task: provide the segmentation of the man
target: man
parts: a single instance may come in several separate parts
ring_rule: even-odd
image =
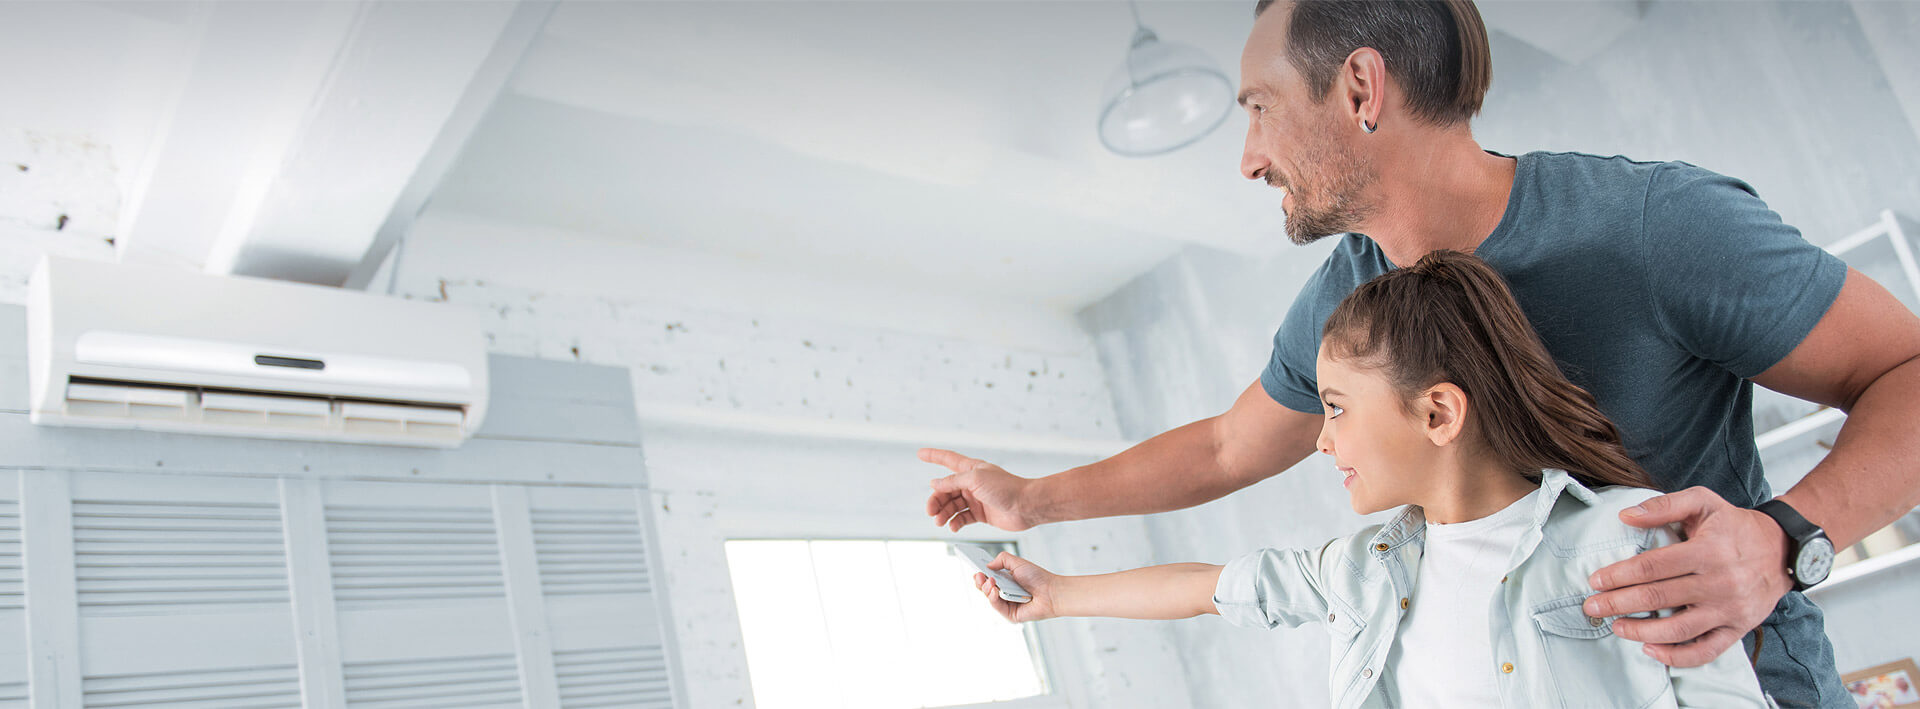
[[[1764,688],[1784,706],[1852,707],[1833,665],[1819,610],[1794,589],[1825,576],[1813,563],[1789,573],[1790,561],[1819,560],[1814,524],[1843,548],[1920,504],[1920,320],[1871,280],[1803,240],[1741,182],[1681,163],[1645,163],[1575,154],[1496,155],[1483,151],[1468,130],[1491,74],[1485,30],[1471,1],[1262,3],[1243,55],[1241,103],[1250,115],[1242,173],[1284,189],[1288,236],[1297,243],[1348,233],[1302,290],[1275,337],[1272,361],[1225,414],[1173,429],[1099,463],[1031,480],[950,451],[922,450],[921,457],[955,472],[935,481],[927,512],[953,529],[978,521],[1012,531],[1057,521],[1178,509],[1210,501],[1287,469],[1312,452],[1323,421],[1313,374],[1320,327],[1335,304],[1360,282],[1440,248],[1474,252],[1499,270],[1567,375],[1591,392],[1621,429],[1628,449],[1669,493],[1622,513],[1623,523],[1644,527],[1679,522],[1689,540],[1601,569],[1583,609],[1596,618],[1675,608],[1670,618],[1616,619],[1612,630],[1671,666],[1701,666],[1746,637]],[[1771,503],[1752,436],[1751,387],[1753,383],[1851,413],[1830,454],[1800,483]]]

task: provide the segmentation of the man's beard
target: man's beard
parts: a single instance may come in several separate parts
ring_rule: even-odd
[[[1316,164],[1335,168],[1331,170],[1318,170],[1314,180],[1305,185],[1290,184],[1270,170],[1265,178],[1268,185],[1286,189],[1294,197],[1293,209],[1286,213],[1285,230],[1289,239],[1297,245],[1307,245],[1327,236],[1355,231],[1358,224],[1374,213],[1375,207],[1361,198],[1376,179],[1369,164],[1343,156],[1335,157],[1332,151],[1321,150]],[[1309,193],[1323,197],[1322,204],[1309,204]]]

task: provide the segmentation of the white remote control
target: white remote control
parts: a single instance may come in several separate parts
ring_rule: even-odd
[[[1001,599],[1014,603],[1027,603],[1033,600],[1031,595],[1004,571],[990,569],[988,565],[997,555],[978,545],[954,543],[949,546],[955,550],[977,570],[993,579],[997,585]]]

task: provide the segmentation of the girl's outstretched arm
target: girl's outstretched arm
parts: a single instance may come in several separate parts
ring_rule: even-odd
[[[988,567],[1007,572],[1034,597],[1030,603],[1018,604],[1000,599],[996,582],[983,574],[975,574],[975,583],[1000,615],[1016,623],[1050,618],[1095,616],[1140,619],[1178,619],[1217,612],[1212,599],[1222,566],[1197,563],[1169,564],[1107,574],[1087,576],[1065,576],[1054,574],[1027,560],[1003,551]]]

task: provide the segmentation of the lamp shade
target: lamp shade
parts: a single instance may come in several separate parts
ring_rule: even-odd
[[[1184,147],[1204,137],[1222,123],[1235,105],[1231,81],[1205,53],[1187,44],[1161,41],[1151,31],[1141,27],[1135,34],[1125,63],[1108,79],[1099,120],[1099,135],[1102,143],[1114,153],[1132,157],[1156,155]]]

